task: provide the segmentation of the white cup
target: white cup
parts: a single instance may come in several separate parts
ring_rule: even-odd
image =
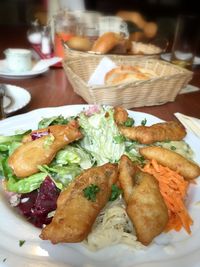
[[[125,35],[125,37],[127,37],[129,36],[127,24],[124,20],[119,17],[115,16],[103,16],[99,18],[99,35],[101,35],[105,33],[106,32],[110,32],[121,33]]]
[[[31,51],[27,49],[25,49],[9,48],[5,50],[4,53],[6,57],[6,61],[8,69],[14,72],[24,72],[29,70],[32,68]]]

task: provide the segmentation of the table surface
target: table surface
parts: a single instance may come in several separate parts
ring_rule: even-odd
[[[35,109],[47,107],[53,107],[76,104],[85,104],[86,102],[74,92],[72,87],[69,82],[63,69],[61,68],[52,68],[44,74],[34,78],[17,80],[0,78],[0,83],[3,83],[15,85],[22,87],[29,91],[31,95],[31,101],[26,107],[10,115],[11,116],[24,113]],[[174,102],[170,102],[162,105],[157,106],[134,108],[132,110],[149,113],[165,120],[171,120],[175,119],[173,113],[178,112],[188,115],[200,118],[200,91],[178,95]],[[7,48],[26,48],[30,47],[26,37],[27,28],[21,27],[13,28],[0,26],[0,59],[4,59],[3,51]],[[200,87],[200,67],[193,69],[194,73],[193,78],[190,84]]]

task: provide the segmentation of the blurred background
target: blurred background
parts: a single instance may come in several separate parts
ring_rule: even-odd
[[[132,0],[0,0],[0,25],[28,25],[36,18],[38,18],[41,24],[46,24],[49,14],[53,11],[49,10],[58,6],[62,8],[65,7],[70,9],[87,10],[99,11],[106,15],[113,15],[122,10],[135,11],[139,12],[148,20],[157,22],[161,31],[169,34],[173,31],[175,20],[178,14],[198,14],[199,9],[198,6],[198,1],[194,0]]]
[[[105,15],[115,15],[120,11],[135,11],[140,13],[146,20],[155,22],[158,26],[158,35],[167,38],[169,41],[173,39],[176,20],[179,14],[192,14],[199,15],[198,1],[194,0],[128,0],[0,0],[0,29],[11,26],[16,26],[29,27],[33,20],[37,19],[41,25],[46,25],[53,14],[59,9],[67,8],[70,10],[81,10],[98,11]],[[2,39],[2,35],[0,35],[0,39]]]
[[[59,5],[67,7],[71,9],[82,9],[93,10],[101,12],[105,14],[116,14],[120,10],[138,11],[144,15],[147,19],[152,20],[159,20],[163,18],[175,18],[178,14],[182,13],[193,14],[199,14],[199,7],[198,1],[194,0],[137,0],[0,0],[0,24],[8,25],[13,24],[20,24],[25,25],[29,23],[33,18],[38,17],[44,24],[47,17],[47,11],[49,5]]]

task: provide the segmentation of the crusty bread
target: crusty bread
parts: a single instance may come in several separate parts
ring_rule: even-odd
[[[68,46],[72,49],[80,51],[89,51],[91,49],[92,45],[92,44],[88,38],[86,37],[78,36],[74,36],[72,37],[66,42]]]
[[[133,41],[132,43],[131,52],[134,54],[142,54],[147,55],[160,54],[162,51],[163,50],[159,47],[153,44],[148,43],[148,44],[140,42],[137,42]]]
[[[139,67],[140,66],[120,66],[113,69],[106,74],[104,80],[106,85],[116,85],[122,83],[133,82],[131,81],[147,80],[156,77],[156,75],[153,71]]]
[[[97,39],[92,48],[91,51],[96,52],[98,52],[104,54],[108,53],[111,50],[118,44],[121,42],[122,38],[119,34],[112,32],[107,32],[105,33]]]

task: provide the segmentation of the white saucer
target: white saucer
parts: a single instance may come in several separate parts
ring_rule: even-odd
[[[32,78],[39,75],[44,73],[48,71],[49,69],[50,68],[46,67],[39,68],[36,70],[33,69],[29,71],[24,72],[20,72],[20,73],[10,71],[7,67],[6,60],[4,59],[5,60],[0,60],[0,77],[4,78],[15,79],[19,79]]]
[[[170,61],[171,55],[171,53],[164,53],[160,55],[162,56],[161,57],[163,60]],[[194,59],[193,65],[200,65],[200,57],[197,57],[197,55]]]
[[[17,86],[11,85],[7,85],[6,83],[6,91],[5,93],[6,95],[3,100],[3,104],[5,113],[8,114],[16,111],[24,107],[29,103],[31,99],[31,95],[30,94],[27,90]]]

